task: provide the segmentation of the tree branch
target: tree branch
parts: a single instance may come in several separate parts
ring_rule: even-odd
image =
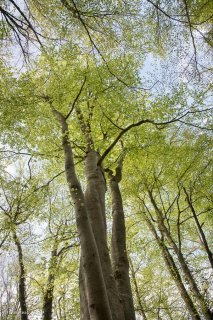
[[[191,37],[194,50],[195,62],[196,69],[198,73],[199,78],[200,80],[200,73],[198,68],[197,55],[197,51],[195,43],[194,35],[193,34],[191,22],[189,13],[188,8],[187,2],[188,1],[184,0],[183,1],[185,5],[185,9],[188,22],[190,33]]]
[[[84,86],[86,82],[86,75],[84,79],[84,80],[77,95],[74,100],[71,106],[71,108],[69,112],[65,117],[66,121],[68,119],[74,109],[75,106],[83,90]]]
[[[98,161],[98,165],[100,165],[106,157],[111,151],[125,133],[127,133],[130,129],[141,126],[142,125],[146,123],[149,123],[156,126],[156,127],[161,126],[163,126],[180,121],[181,119],[185,117],[189,114],[199,113],[208,110],[206,109],[207,110],[187,111],[181,115],[180,114],[174,118],[170,120],[163,122],[155,122],[154,120],[148,119],[140,120],[139,122],[131,124],[122,130],[111,144],[105,151]]]
[[[29,28],[31,29],[40,45],[43,46],[38,36],[38,34],[29,20],[24,13],[19,7],[13,0],[9,0],[14,6],[25,20],[27,23]]]

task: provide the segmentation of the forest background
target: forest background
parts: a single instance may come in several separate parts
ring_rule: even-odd
[[[213,266],[212,243],[212,110],[211,89],[213,30],[213,4],[207,0],[178,0],[96,1],[50,0],[43,2],[36,0],[17,1],[0,0],[1,71],[0,86],[0,185],[0,312],[2,320],[66,319],[103,320],[212,319],[212,274]]]

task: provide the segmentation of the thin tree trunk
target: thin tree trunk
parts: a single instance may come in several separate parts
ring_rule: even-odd
[[[175,253],[176,254],[185,277],[189,284],[193,295],[199,305],[205,320],[213,320],[213,315],[212,315],[210,310],[207,305],[205,299],[201,293],[189,268],[181,251],[173,239],[170,232],[166,226],[164,222],[163,215],[161,211],[158,207],[153,197],[152,193],[148,190],[149,196],[154,208],[157,215],[157,217],[160,229],[167,238]]]
[[[191,200],[190,197],[185,188],[183,188],[184,190],[185,196],[186,194],[186,199],[193,215],[194,220],[199,233],[201,239],[205,249],[208,256],[209,261],[212,268],[213,270],[213,254],[210,249],[208,245],[208,243],[204,232],[201,226],[198,218]]]
[[[88,307],[91,320],[113,320],[112,316],[103,275],[100,260],[96,243],[90,221],[88,215],[85,200],[80,183],[76,174],[72,150],[68,136],[68,126],[66,122],[66,118],[59,112],[52,107],[53,112],[58,119],[62,130],[62,142],[65,160],[65,168],[66,176],[71,196],[73,200],[75,207],[76,220],[81,246],[82,268],[85,278],[85,284],[88,300]]]
[[[189,295],[183,283],[179,272],[177,268],[173,258],[165,244],[163,240],[161,240],[156,231],[153,225],[147,216],[145,216],[145,219],[148,226],[150,230],[155,238],[162,253],[163,258],[166,265],[170,274],[173,279],[186,306],[193,320],[201,320],[201,319],[192,300]]]
[[[26,285],[25,280],[26,282],[26,276],[24,264],[23,259],[23,254],[21,244],[19,239],[16,233],[15,226],[12,232],[15,244],[17,248],[18,253],[19,269],[19,282],[18,286],[19,290],[19,300],[21,312],[21,320],[28,320],[27,302],[26,289]]]
[[[148,319],[144,310],[144,309],[141,299],[138,286],[136,277],[136,273],[134,269],[133,262],[132,264],[131,258],[129,258],[130,268],[133,281],[133,284],[135,289],[135,293],[137,301],[139,308],[140,308],[139,313],[141,313],[141,314],[143,318],[143,320],[148,320]]]
[[[43,320],[50,320],[52,319],[53,299],[54,286],[55,276],[55,271],[57,255],[57,248],[54,248],[51,253],[51,255],[48,273],[48,277],[47,281],[46,288],[43,300]]]
[[[117,285],[119,294],[123,305],[125,320],[135,320],[135,314],[132,293],[129,275],[129,264],[126,245],[126,235],[125,220],[123,208],[122,198],[119,186],[119,182],[121,181],[121,175],[122,165],[121,163],[117,168],[115,176],[111,174],[110,177],[110,186],[112,198],[112,213],[113,219],[111,248],[112,262],[113,272]]]

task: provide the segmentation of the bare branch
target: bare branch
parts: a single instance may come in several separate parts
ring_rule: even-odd
[[[182,23],[186,23],[186,21],[175,18],[174,17],[170,15],[165,11],[158,5],[152,1],[151,0],[147,0],[147,2],[151,3],[155,8],[161,12],[167,17],[172,20]]]
[[[78,19],[81,23],[86,32],[91,43],[94,48],[100,56],[104,63],[105,63],[106,67],[110,74],[114,77],[120,82],[125,85],[125,86],[130,87],[124,80],[119,77],[113,72],[109,66],[109,65],[104,56],[94,41],[90,33],[89,28],[82,17],[82,14],[78,9],[74,1],[72,0],[73,6],[73,7],[69,4],[67,0],[61,0],[62,4],[72,13],[73,17]]]
[[[186,24],[187,22],[187,21],[176,18],[173,16],[169,14],[164,10],[157,4],[150,0],[145,0],[148,2],[153,5],[153,6],[167,17],[172,20],[177,22]],[[195,22],[191,23],[192,28],[194,26],[202,25],[202,24],[207,22],[211,19],[213,15],[211,14],[209,17],[204,20],[199,22]],[[184,0],[183,0],[184,2],[186,1]],[[179,16],[177,15],[176,15],[174,16]]]
[[[199,78],[200,80],[200,73],[198,68],[197,55],[197,51],[195,43],[194,35],[193,34],[191,22],[189,13],[188,8],[187,2],[188,1],[184,0],[183,1],[185,5],[185,9],[188,22],[190,33],[191,37],[194,50],[195,63],[196,69],[198,73]]]
[[[44,185],[38,187],[33,191],[38,191],[38,190],[43,188],[49,186],[50,183],[55,179],[64,173],[65,173],[65,170],[62,171],[57,174],[52,178],[45,183]]]
[[[213,131],[213,128],[210,128],[204,127],[191,123],[181,120],[179,122],[189,126],[203,130],[209,131]]]
[[[83,90],[84,86],[86,82],[86,76],[85,76],[84,80],[78,93],[73,102],[71,106],[71,108],[69,112],[65,117],[66,121],[68,119],[74,109],[75,106]]]
[[[108,119],[110,123],[114,125],[114,126],[120,130],[124,130],[125,129],[119,126],[114,122],[113,122],[111,118],[109,117],[103,112],[103,115]]]
[[[27,22],[28,26],[32,31],[34,34],[38,42],[41,46],[43,46],[38,36],[38,34],[29,20],[23,12],[19,7],[13,0],[9,0],[14,6],[25,20]]]
[[[59,256],[64,252],[65,252],[69,249],[74,247],[78,247],[81,245],[79,243],[75,243],[73,244],[72,244],[62,248],[57,254],[57,256]]]

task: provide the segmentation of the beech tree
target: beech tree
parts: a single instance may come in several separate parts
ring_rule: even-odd
[[[211,42],[209,38],[211,18],[208,14],[208,6],[201,3],[175,2],[170,5],[163,1],[103,2],[47,1],[45,5],[33,0],[21,5],[15,1],[4,1],[1,5],[3,42],[7,43],[9,38],[20,47],[25,59],[31,61],[29,67],[19,72],[3,61],[1,65],[1,124],[2,166],[7,172],[10,165],[14,168],[21,157],[26,157],[22,177],[17,184],[21,190],[12,206],[2,185],[2,190],[9,207],[1,206],[2,215],[9,216],[11,227],[4,225],[1,231],[1,247],[6,250],[10,233],[17,249],[20,272],[18,298],[22,320],[34,319],[37,315],[29,312],[29,293],[33,286],[29,280],[30,274],[29,267],[25,266],[27,252],[17,233],[17,225],[28,223],[36,229],[49,228],[48,233],[51,239],[48,252],[48,264],[43,267],[45,281],[36,277],[40,288],[37,295],[41,302],[35,309],[44,320],[52,320],[53,314],[59,319],[65,319],[71,316],[66,307],[66,300],[74,297],[64,285],[70,281],[68,270],[63,278],[63,265],[75,262],[75,269],[79,274],[80,317],[77,311],[73,317],[85,320],[109,320],[136,319],[134,299],[143,318],[161,317],[160,305],[167,310],[162,317],[172,319],[168,297],[160,291],[160,302],[156,311],[149,312],[146,291],[142,300],[134,262],[140,255],[139,249],[131,251],[131,239],[126,232],[126,226],[134,225],[134,221],[125,217],[130,210],[140,224],[139,239],[145,225],[150,237],[157,243],[159,256],[168,268],[168,275],[172,278],[188,312],[175,314],[187,318],[188,314],[194,319],[212,319],[210,295],[206,293],[194,273],[186,255],[191,253],[186,235],[193,239],[199,238],[205,250],[205,258],[197,251],[203,262],[212,265],[212,253],[211,244],[199,218],[200,210],[208,217],[211,208],[202,208],[204,200],[199,184],[191,177],[202,170],[201,158],[208,154],[202,143],[209,144],[210,116],[211,108],[209,104],[210,88],[207,84],[205,72],[208,68],[208,62],[200,63],[203,56],[208,52]],[[172,85],[167,77],[159,84],[158,74],[151,83],[142,76],[143,62],[155,56],[168,65],[169,72],[176,76]],[[75,226],[80,245],[79,265],[77,251],[69,255],[74,246],[72,228],[68,224],[75,213]],[[57,193],[62,194],[65,189],[68,215],[62,201],[57,200],[54,208],[57,218],[55,222],[52,210],[52,200]],[[171,51],[175,44],[178,48],[175,53],[181,72],[175,67]],[[22,200],[25,193],[29,194],[29,202],[23,210]],[[195,133],[199,135],[196,144],[200,156],[194,147]],[[29,58],[35,46],[39,46],[34,57]],[[206,27],[206,34],[202,33],[199,26]],[[195,39],[196,34],[202,35],[200,40]],[[197,231],[191,233],[192,223]],[[185,58],[187,63],[183,70],[182,65]],[[209,192],[209,181],[204,188]],[[113,213],[110,221],[108,211]],[[194,80],[187,83],[193,74]],[[204,180],[208,181],[208,176],[204,175]],[[39,207],[41,198],[44,203]],[[50,209],[47,214],[48,200]],[[13,189],[9,185],[10,195]]]
[[[178,146],[176,150],[176,155],[175,164],[179,163],[179,167],[175,172],[173,169],[174,163],[169,156],[174,142],[168,147],[167,152],[163,155],[164,159],[162,163],[160,157],[157,164],[149,162],[148,165],[154,165],[153,171],[146,170],[143,174],[143,178],[140,188],[137,192],[137,196],[140,202],[140,209],[141,215],[144,215],[144,220],[162,252],[166,266],[168,267],[180,293],[193,319],[194,318],[200,318],[198,310],[196,311],[197,306],[201,310],[205,319],[211,318],[211,311],[205,310],[205,306],[209,299],[198,289],[200,285],[199,278],[195,278],[195,274],[193,274],[193,267],[188,264],[195,264],[194,259],[189,259],[190,245],[189,241],[194,242],[197,238],[202,239],[199,231],[203,232],[203,228],[200,229],[195,222],[197,229],[196,233],[185,226],[195,217],[191,210],[191,204],[186,196],[186,189],[183,185],[190,185],[191,192],[197,195],[195,202],[199,208],[199,213],[197,212],[195,220],[201,226],[198,220],[201,219],[198,215],[202,216],[203,221],[208,221],[212,209],[208,202],[208,187],[205,194],[200,194],[204,189],[200,186],[208,180],[208,169],[210,164],[207,159],[205,164],[203,160],[203,154],[207,155],[209,151],[208,147],[197,149],[195,153],[190,153],[190,148],[194,148],[199,147],[197,143],[192,147],[187,146],[188,156],[184,163],[180,162],[178,152],[182,153],[182,146]],[[204,245],[208,242],[204,235],[205,240],[200,240],[201,245],[193,250],[200,250],[204,246],[207,258],[209,254]],[[195,286],[189,291],[193,292],[191,299],[186,289],[184,283],[187,278],[187,285]],[[212,263],[209,260],[209,269]],[[167,157],[166,167],[164,162]],[[201,201],[205,198],[206,202]],[[181,280],[182,274],[184,281]],[[189,301],[192,306],[188,305]],[[195,174],[195,167],[197,168]],[[189,157],[193,155],[193,158]]]

